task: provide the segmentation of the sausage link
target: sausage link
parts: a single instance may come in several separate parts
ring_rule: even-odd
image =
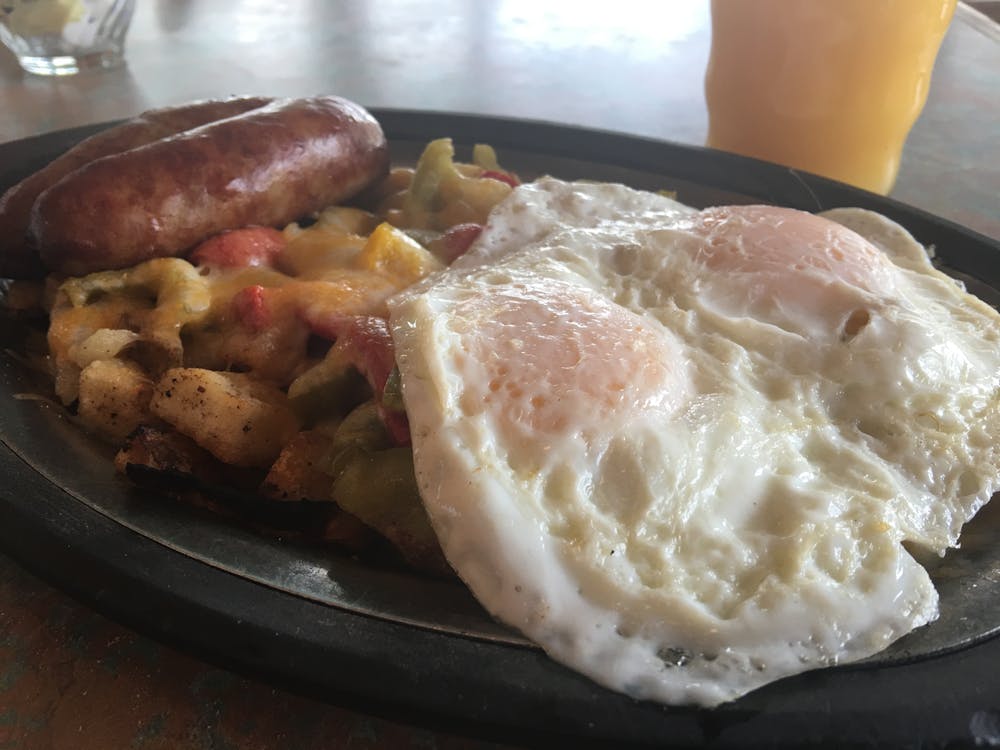
[[[201,101],[179,106],[150,110],[125,122],[96,134],[82,141],[41,169],[12,187],[0,196],[0,278],[35,278],[44,275],[45,270],[35,250],[26,241],[31,209],[38,196],[46,189],[68,174],[98,158],[123,152],[208,123],[241,114],[268,104],[273,99],[262,97],[239,97],[222,100]]]
[[[117,155],[98,159],[65,177],[40,196],[33,209],[29,233],[48,269],[74,275],[130,266],[150,258],[181,255],[200,242],[219,232],[252,224],[278,227],[354,195],[388,172],[388,146],[379,123],[362,107],[339,97],[320,97],[311,99],[278,100],[262,108],[197,128]]]

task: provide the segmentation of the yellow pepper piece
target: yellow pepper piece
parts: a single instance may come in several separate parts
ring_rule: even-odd
[[[395,278],[404,285],[411,284],[430,273],[444,268],[443,264],[419,243],[400,230],[387,223],[381,223],[371,234],[356,261],[359,268],[379,272]]]

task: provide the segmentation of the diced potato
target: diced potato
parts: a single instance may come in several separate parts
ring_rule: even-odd
[[[69,405],[76,401],[79,395],[79,388],[80,368],[67,358],[61,358],[53,353],[51,359],[55,394],[64,405]]]
[[[188,436],[223,462],[237,466],[267,468],[279,456],[282,447],[299,431],[299,424],[283,392],[276,387],[244,374],[219,372],[194,368],[173,368],[165,373],[157,383],[151,403],[151,411],[183,434]]]
[[[189,438],[170,429],[143,425],[128,436],[115,458],[116,469],[125,475],[138,466],[151,475],[162,473],[172,481],[185,477],[216,480],[221,464],[206,451]]]
[[[92,304],[80,307],[72,307],[65,295],[59,293],[50,315],[50,322],[47,338],[55,384],[56,394],[64,404],[70,404],[77,399],[81,366],[75,359],[73,350],[96,332],[102,330],[121,330],[124,319],[131,311],[131,302],[123,298],[104,298]]]
[[[139,367],[133,363],[115,359],[96,359],[81,370],[79,381],[79,395],[78,416],[91,430],[110,441],[119,442],[150,418],[149,406],[154,384]]]
[[[333,479],[328,470],[329,463],[328,456],[332,442],[331,436],[315,430],[299,432],[283,449],[278,458],[271,467],[261,487],[261,494],[272,499],[286,501],[330,499]]]
[[[148,364],[155,364],[159,369],[180,364],[184,355],[180,335],[184,326],[202,319],[210,308],[209,284],[190,263],[177,258],[156,258],[129,269],[97,272],[83,277],[66,279],[54,293],[47,339],[51,353],[57,396],[67,405],[78,399],[78,380],[80,369],[94,360],[113,357],[123,346],[130,346],[133,360],[139,353]]]

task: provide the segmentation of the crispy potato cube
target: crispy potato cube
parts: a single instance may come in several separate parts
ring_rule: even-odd
[[[153,413],[193,440],[225,463],[243,467],[267,468],[278,456],[282,448],[299,430],[299,424],[284,394],[280,389],[244,374],[220,372],[195,368],[174,368],[165,372],[156,384],[150,408]]]
[[[115,457],[115,469],[123,474],[128,474],[130,467],[139,466],[154,472],[163,472],[175,476],[200,477],[215,478],[220,464],[206,451],[189,438],[172,430],[144,425],[129,435]]]
[[[78,415],[87,428],[102,437],[116,443],[122,440],[150,417],[149,405],[153,390],[153,383],[135,363],[114,359],[97,359],[82,369],[79,379],[79,392]]]
[[[271,467],[260,489],[262,495],[277,500],[287,501],[310,500],[331,500],[333,478],[329,472],[329,454],[332,438],[317,430],[308,430],[299,433],[284,447],[278,458]]]

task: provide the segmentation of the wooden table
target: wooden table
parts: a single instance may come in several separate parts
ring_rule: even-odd
[[[209,0],[148,0],[140,2],[127,44],[127,67],[57,80],[23,74],[10,54],[0,52],[0,142],[131,115],[147,108],[201,98],[250,93],[289,96],[335,92],[370,106],[469,112],[565,122],[701,145],[707,127],[701,86],[709,44],[707,3],[620,0],[611,6],[541,0],[326,2],[307,1],[222,3]],[[178,748],[255,747],[463,748],[492,747],[490,743],[371,716],[293,695],[171,650],[95,614],[0,556],[0,748]],[[894,197],[1000,239],[1000,26],[962,4],[941,50],[927,107],[907,145]]]

